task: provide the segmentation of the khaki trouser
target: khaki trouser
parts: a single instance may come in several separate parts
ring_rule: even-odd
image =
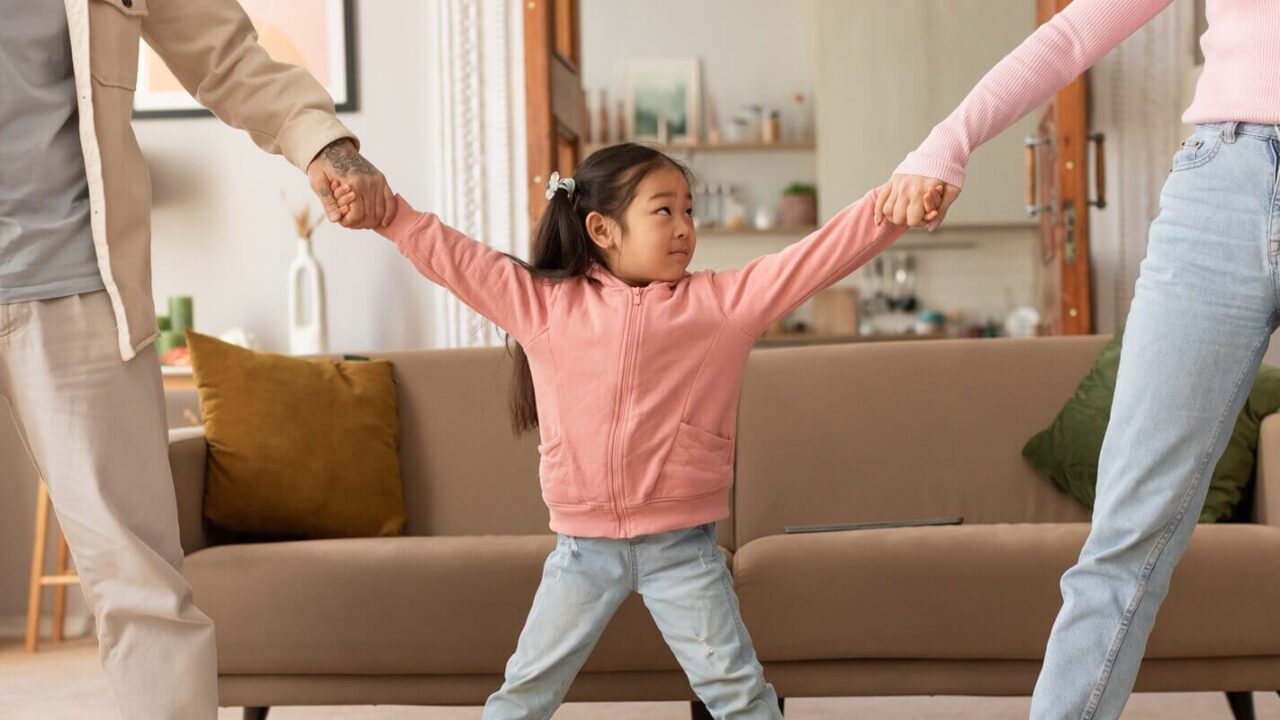
[[[190,586],[181,574],[183,555],[179,542],[174,489],[168,461],[163,392],[156,353],[145,351],[126,363],[120,359],[112,309],[105,291],[44,301],[0,305],[0,399],[6,400],[33,461],[47,483],[58,520],[66,535],[85,595],[97,621],[101,661],[126,720],[214,720],[217,710],[216,659],[213,623],[193,605]]]

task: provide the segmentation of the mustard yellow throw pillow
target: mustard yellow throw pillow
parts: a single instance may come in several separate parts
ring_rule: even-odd
[[[209,450],[203,517],[214,526],[239,533],[296,538],[320,538],[401,535],[406,521],[398,456],[399,434],[397,395],[391,363],[383,361],[338,362],[295,358],[248,350],[189,331],[188,340]]]

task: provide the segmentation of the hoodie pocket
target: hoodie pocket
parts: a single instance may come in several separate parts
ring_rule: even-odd
[[[578,504],[580,500],[578,493],[573,485],[572,475],[563,444],[563,435],[538,446],[540,456],[539,475],[544,501],[549,504]]]
[[[682,422],[679,427],[652,496],[649,500],[675,500],[699,497],[722,490],[732,483],[732,453],[733,441]]]

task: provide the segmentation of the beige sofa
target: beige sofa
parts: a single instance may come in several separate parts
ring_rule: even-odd
[[[784,697],[959,694],[1024,696],[1032,691],[1049,628],[1060,604],[1057,578],[1073,561],[1087,533],[1088,512],[1036,475],[1019,453],[1024,440],[1049,423],[1103,346],[1102,337],[851,345],[756,351],[750,360],[741,404],[733,514],[718,530],[735,575],[743,613],[769,677]],[[186,563],[198,603],[217,623],[222,703],[259,718],[268,706],[347,704],[479,705],[498,686],[553,542],[538,489],[535,439],[512,439],[505,408],[506,354],[499,349],[384,354],[395,363],[402,411],[402,468],[409,513],[408,538],[233,544],[202,526],[199,514],[207,449],[198,431],[176,431],[171,446]],[[1273,417],[1263,424],[1253,523],[1199,527],[1152,636],[1139,691],[1239,691],[1280,689],[1280,419]],[[569,694],[570,701],[693,700],[688,684],[639,601],[633,597],[619,612]],[[962,515],[965,525],[784,536],[788,525],[920,519]]]

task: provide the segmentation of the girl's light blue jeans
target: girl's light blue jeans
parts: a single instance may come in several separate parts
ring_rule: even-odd
[[[515,653],[508,662],[503,687],[487,699],[483,714],[485,720],[522,720],[551,718],[618,606],[633,592],[639,593],[698,696],[714,717],[729,720],[782,719],[774,688],[766,682],[741,616],[730,573],[715,541],[715,524],[709,525],[628,539],[558,537],[557,546],[546,560],[543,575]]]

